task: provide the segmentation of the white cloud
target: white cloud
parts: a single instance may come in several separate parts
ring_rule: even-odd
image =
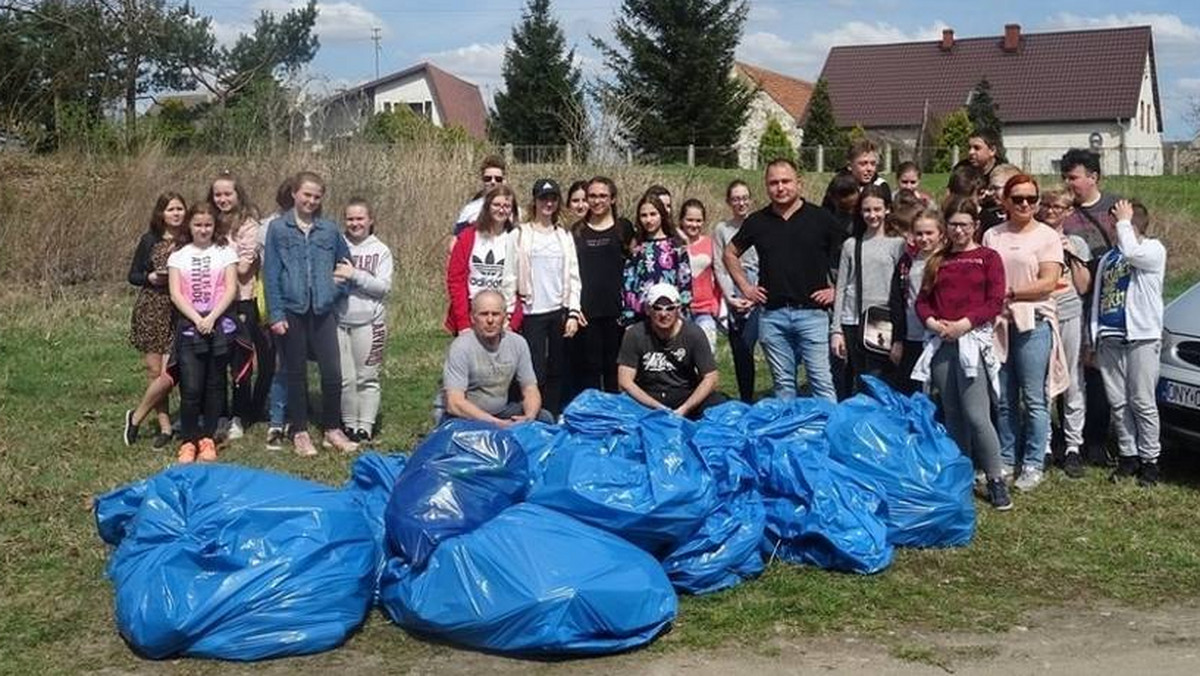
[[[443,69],[459,77],[482,85],[486,83],[493,84],[502,80],[501,74],[505,48],[505,43],[474,43],[463,47],[425,54],[420,59],[431,61]]]
[[[1176,90],[1182,93],[1192,95],[1200,95],[1200,78],[1181,78],[1176,81]]]
[[[218,44],[224,46],[232,46],[239,36],[250,31],[252,26],[240,23],[225,23],[213,19],[210,24],[212,29],[213,34]]]
[[[1187,24],[1178,16],[1173,14],[1141,13],[1135,12],[1122,15],[1110,14],[1102,16],[1084,16],[1063,12],[1054,16],[1046,23],[1045,28],[1052,29],[1078,29],[1151,25],[1156,45],[1187,46],[1200,46],[1200,27]]]
[[[318,13],[313,32],[319,37],[322,44],[330,44],[354,42],[365,42],[370,40],[373,28],[379,27],[385,37],[392,34],[385,21],[375,13],[356,3],[343,2],[318,2]],[[254,4],[255,11],[270,11],[279,15],[306,5],[306,0],[258,0]]]
[[[920,27],[910,32],[885,22],[850,21],[830,31],[814,32],[795,41],[788,40],[772,32],[762,31],[745,35],[737,51],[737,59],[806,79],[816,79],[831,47],[845,45],[878,44],[938,39],[947,24],[939,20],[926,27]]]

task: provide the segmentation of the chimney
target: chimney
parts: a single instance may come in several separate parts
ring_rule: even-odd
[[[1011,23],[1005,25],[1005,31],[1003,43],[1003,51],[1013,53],[1017,52],[1020,44],[1020,25],[1015,23]]]
[[[940,45],[940,49],[943,51],[950,51],[954,44],[954,30],[950,28],[946,28],[942,30],[942,37]]]

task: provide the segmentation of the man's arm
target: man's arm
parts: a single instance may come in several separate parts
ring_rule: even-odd
[[[715,370],[704,375],[693,392],[684,403],[674,410],[681,416],[685,416],[709,397],[715,390],[719,383],[719,372]]]
[[[542,407],[542,399],[538,385],[534,383],[522,386],[521,390],[522,394],[522,401],[523,415],[521,420],[514,419],[515,422],[520,421],[530,421],[535,420]]]
[[[634,382],[637,372],[635,368],[624,365],[618,365],[617,372],[617,379],[619,388],[639,403],[651,409],[661,409],[666,407]]]
[[[467,399],[465,390],[447,387],[445,391],[446,409],[449,414],[458,418],[482,421],[492,423],[503,427],[509,425],[510,421],[498,418],[485,411]]]

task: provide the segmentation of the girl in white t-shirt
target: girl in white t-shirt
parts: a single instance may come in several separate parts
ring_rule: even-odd
[[[217,421],[225,406],[227,371],[230,355],[234,348],[235,322],[226,315],[237,293],[237,252],[228,245],[226,229],[218,223],[218,210],[206,203],[199,203],[190,208],[180,240],[181,247],[171,254],[167,262],[171,300],[180,314],[175,335],[175,359],[178,367],[181,398],[181,435],[183,442],[177,455],[180,463],[216,461],[217,453],[213,438]]]

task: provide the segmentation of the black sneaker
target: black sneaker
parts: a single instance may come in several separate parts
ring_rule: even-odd
[[[1085,468],[1081,457],[1078,452],[1069,452],[1064,455],[1062,466],[1063,470],[1067,477],[1074,479],[1079,479],[1085,477]]]
[[[1142,462],[1139,469],[1137,477],[1138,484],[1143,487],[1151,488],[1157,485],[1159,478],[1159,470],[1157,462]]]
[[[285,428],[277,426],[270,426],[267,431],[266,438],[266,449],[272,451],[282,450],[286,439],[286,433]]]
[[[1007,511],[1012,509],[1013,505],[1007,486],[1002,478],[987,481],[987,498],[989,503],[998,511]]]
[[[172,434],[160,431],[154,438],[152,442],[152,448],[155,450],[163,450],[169,445],[172,439]]]
[[[361,444],[369,444],[373,442],[373,438],[370,432],[364,429],[360,429],[355,431],[354,435],[349,437],[354,441]]]
[[[127,447],[133,445],[137,441],[139,433],[138,425],[135,424],[133,419],[135,411],[131,409],[126,411],[124,416],[123,439],[124,443]]]
[[[1138,473],[1140,465],[1138,457],[1134,457],[1120,456],[1116,468],[1110,475],[1109,480],[1115,483],[1122,480],[1135,477]]]

